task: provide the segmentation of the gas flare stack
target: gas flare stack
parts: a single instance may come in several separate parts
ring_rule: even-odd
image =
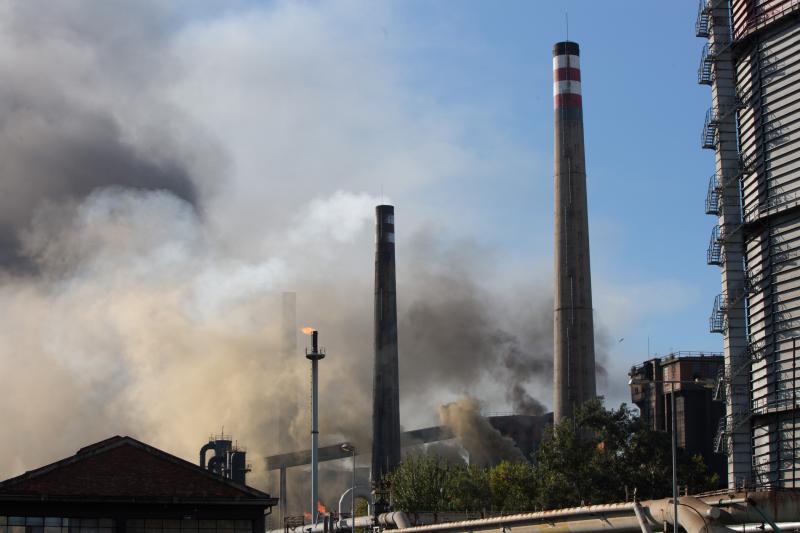
[[[318,443],[319,435],[318,411],[319,413],[318,367],[319,361],[325,357],[325,351],[318,346],[318,331],[306,327],[303,332],[311,336],[311,349],[306,349],[306,358],[311,361],[311,406],[312,410],[311,417],[311,503],[310,507],[311,521],[314,525],[318,522],[319,506],[318,472],[319,454],[319,447]]]
[[[555,262],[554,309],[554,422],[571,417],[575,409],[584,402],[596,396],[594,340],[587,203],[579,46],[574,41],[558,42],[553,49],[554,89],[554,190],[555,194],[554,223]]]
[[[395,252],[394,206],[380,204],[376,209],[375,299],[374,304],[374,349],[375,353],[373,389],[373,432],[371,480],[377,491],[379,485],[387,474],[396,468],[401,458],[397,324]],[[375,501],[375,513],[385,512],[380,507],[382,502]]]

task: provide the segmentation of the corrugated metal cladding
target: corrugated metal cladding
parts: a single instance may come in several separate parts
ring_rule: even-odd
[[[745,248],[745,265],[749,284],[748,309],[748,332],[753,361],[751,369],[751,411],[754,482],[759,485],[782,487],[800,487],[800,350],[800,218],[800,21],[800,0],[733,0],[731,4],[737,91],[742,105],[738,112],[739,143],[743,169],[741,185]]]

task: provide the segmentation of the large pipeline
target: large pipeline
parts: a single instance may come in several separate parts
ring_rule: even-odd
[[[588,533],[601,531],[611,533],[661,532],[671,530],[674,519],[672,498],[638,502],[605,504],[457,522],[443,523],[411,527],[405,513],[383,513],[375,520],[368,516],[355,518],[355,527],[372,527],[379,526],[383,529],[392,529],[394,533],[508,533],[511,529],[515,533]],[[800,491],[764,491],[720,496],[695,497],[687,496],[679,498],[679,526],[688,533],[731,533],[761,529],[780,531],[781,524],[790,524],[800,521]],[[268,533],[333,533],[350,531],[353,524],[351,518],[332,522],[301,526],[287,530],[277,529]]]
[[[371,516],[363,516],[355,518],[355,528],[372,528],[379,525],[381,529],[404,530],[410,528],[410,523],[404,512],[398,512],[381,513],[376,519]],[[315,524],[307,524],[290,528],[275,529],[267,531],[267,533],[334,533],[347,531],[351,531],[353,526],[353,521],[350,517],[336,521],[323,520]]]

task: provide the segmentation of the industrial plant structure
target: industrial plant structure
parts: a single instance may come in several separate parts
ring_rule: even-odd
[[[692,455],[700,455],[711,471],[718,474],[722,485],[726,484],[727,466],[723,456],[716,453],[713,446],[716,430],[720,420],[725,416],[725,407],[723,403],[714,399],[714,391],[703,385],[714,380],[725,365],[722,353],[686,352],[676,352],[660,358],[653,358],[631,368],[629,375],[632,402],[639,408],[641,419],[645,426],[656,431],[672,432],[672,417],[676,416],[676,445]],[[670,395],[674,395],[675,413],[672,412]]]
[[[209,438],[209,442],[201,447],[199,455],[199,466],[223,478],[245,485],[246,481],[246,474],[251,470],[246,460],[246,450],[236,445],[230,435],[221,434]],[[211,458],[207,460],[208,451],[214,452]]]
[[[702,147],[715,151],[715,171],[709,182],[705,213],[718,217],[707,252],[707,263],[721,267],[722,291],[714,301],[709,330],[723,334],[725,365],[720,380],[727,413],[718,429],[717,448],[727,454],[729,486],[750,485],[785,488],[800,486],[800,416],[797,339],[800,334],[800,266],[800,90],[800,0],[701,0],[696,25],[696,36],[706,38],[698,74],[698,83],[711,86],[712,106],[707,112],[701,138]]]
[[[374,319],[374,349],[372,466],[371,477],[373,483],[378,483],[399,464],[401,456],[400,451],[399,373],[395,255],[394,206],[380,204],[376,209],[376,227]]]
[[[557,42],[553,50],[554,90],[554,190],[555,194],[554,239],[555,243],[554,258],[554,417],[556,422],[571,416],[575,408],[596,395],[593,315],[589,247],[589,239],[579,47],[576,42]]]

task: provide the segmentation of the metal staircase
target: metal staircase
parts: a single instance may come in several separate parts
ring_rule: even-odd
[[[707,38],[711,35],[709,34],[710,22],[710,12],[708,2],[707,0],[700,0],[698,8],[698,12],[695,26],[696,36],[702,38]]]
[[[707,194],[705,202],[705,214],[719,216],[720,212],[721,184],[716,173],[710,177],[709,181]]]
[[[726,418],[724,416],[720,418],[716,434],[714,440],[714,451],[717,453],[727,453],[727,445]]]
[[[709,331],[712,333],[724,333],[726,328],[726,321],[727,299],[724,293],[716,296],[709,321]]]
[[[716,138],[718,119],[713,108],[709,108],[706,114],[701,139],[701,145],[703,149],[716,149]]]
[[[708,43],[703,46],[700,64],[698,68],[698,84],[703,85],[712,85],[714,78],[713,70],[714,56]]]
[[[721,266],[724,262],[723,253],[723,236],[720,230],[720,226],[715,225],[712,230],[709,245],[707,251],[707,265]]]

